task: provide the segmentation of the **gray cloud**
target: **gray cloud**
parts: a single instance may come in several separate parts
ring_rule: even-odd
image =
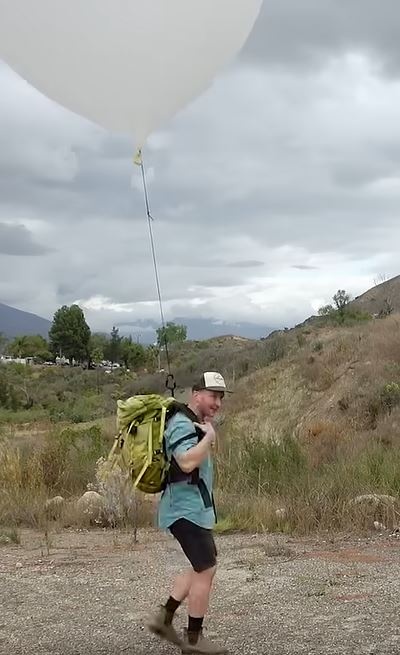
[[[397,128],[400,87],[396,66],[399,59],[396,16],[400,17],[400,8],[391,0],[378,3],[368,0],[304,0],[300,3],[284,0],[279,3],[265,2],[262,16],[244,52],[235,65],[221,75],[211,89],[150,139],[145,155],[162,288],[168,315],[210,315],[231,320],[252,320],[271,325],[290,324],[307,316],[315,307],[328,302],[337,288],[346,288],[355,295],[371,285],[377,272],[397,273],[400,230],[397,217],[400,198],[400,135]],[[0,300],[50,317],[60,304],[81,300],[93,325],[106,329],[114,322],[123,323],[150,317],[158,319],[157,299],[139,171],[133,164],[131,139],[107,133],[44,99],[4,66],[0,66],[0,222],[13,232],[22,264],[9,281],[7,257],[0,257]],[[7,239],[0,234],[1,252]],[[45,258],[29,256],[47,253]]]
[[[265,2],[260,19],[256,26],[253,36],[246,46],[245,53],[249,58],[255,58],[263,63],[291,68],[323,66],[326,57],[339,56],[345,51],[362,51],[373,57],[389,71],[397,74],[400,63],[400,45],[398,37],[398,26],[400,18],[400,8],[397,0],[382,0],[378,3],[374,0],[303,0],[297,3],[290,0],[280,0],[279,3]]]
[[[14,256],[36,256],[46,254],[49,250],[49,249],[37,243],[33,240],[32,235],[26,228],[24,225],[13,225],[2,223],[0,223],[0,254]]]
[[[263,261],[255,260],[245,260],[239,261],[241,260],[237,261],[231,262],[227,265],[231,268],[247,269],[254,268],[259,268],[264,266],[264,262]]]

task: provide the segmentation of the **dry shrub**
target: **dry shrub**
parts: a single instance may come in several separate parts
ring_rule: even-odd
[[[218,520],[216,528],[218,532],[243,531],[262,532],[275,530],[282,523],[276,514],[276,509],[271,499],[263,495],[257,495],[249,493],[231,493],[227,491],[219,490],[216,494],[216,498],[218,513]]]
[[[87,450],[74,450],[72,459],[61,457],[60,452],[50,449],[35,453],[22,452],[3,444],[0,448],[0,525],[9,526],[24,525],[43,528],[50,523],[56,526],[88,528],[94,525],[101,525],[109,527],[148,526],[154,523],[155,506],[153,498],[148,498],[141,494],[133,494],[132,489],[122,474],[115,472],[107,481],[102,477],[104,459],[91,461],[88,467]],[[76,500],[87,488],[95,490],[102,495],[102,510],[96,517],[90,512],[86,513],[79,510]],[[67,499],[55,509],[51,505],[46,507],[47,501],[60,491]],[[79,452],[82,459],[79,465]],[[63,483],[70,484],[67,489]],[[65,471],[61,468],[64,461]],[[77,466],[75,474],[72,469]],[[55,458],[52,462],[51,455]]]
[[[44,506],[47,495],[43,480],[43,472],[38,454],[34,453],[29,457],[24,457],[19,450],[12,450],[4,444],[0,446],[0,524],[7,525],[19,525],[23,524],[37,526],[42,522],[44,514]]]
[[[389,414],[384,415],[377,424],[376,430],[374,431],[375,437],[383,446],[396,448],[400,448],[400,406],[398,406]]]
[[[309,463],[312,468],[317,468],[324,464],[332,463],[338,456],[338,450],[343,442],[344,438],[343,432],[336,423],[330,422],[320,421],[312,424],[308,429],[306,444],[307,444],[307,454]]]
[[[381,366],[383,362],[390,362],[400,365],[400,320],[399,316],[392,316],[385,319],[375,321],[372,325],[366,336],[364,344],[364,351],[367,358],[377,363]]]
[[[88,512],[81,511],[77,505],[75,498],[67,502],[59,516],[54,520],[48,520],[48,525],[52,525],[55,528],[81,528],[90,529],[94,527],[99,527],[114,529],[136,529],[146,527],[153,527],[155,518],[155,510],[154,503],[149,501],[139,494],[136,500],[136,505],[132,505],[132,511],[126,514],[116,514],[113,507],[109,513],[109,507],[106,501],[100,513],[96,517]]]
[[[21,545],[21,536],[19,532],[15,527],[10,529],[0,531],[0,546],[8,546],[12,544],[15,545]]]
[[[6,441],[0,445],[0,523],[4,525],[24,524],[36,526],[46,521],[45,506],[46,500],[52,496],[61,494],[69,497],[80,494],[86,490],[87,484],[94,478],[96,462],[106,447],[99,429],[94,426],[86,430],[66,430],[59,432],[52,432],[47,435],[42,446],[36,449],[33,444],[19,448],[11,442]]]
[[[320,355],[308,355],[302,358],[300,365],[300,369],[304,379],[314,391],[324,391],[330,388],[334,382],[334,370],[330,369]]]
[[[359,429],[375,429],[389,416],[393,413],[400,404],[400,386],[399,382],[386,378],[384,372],[377,372],[371,375],[372,371],[369,376],[367,373],[359,376],[357,388],[353,391],[353,395],[351,399],[352,410],[351,414],[358,418],[358,425]]]
[[[360,355],[360,343],[359,335],[353,332],[349,332],[335,339],[330,346],[326,348],[323,356],[326,364],[329,368],[338,368],[349,363],[351,361],[358,359]]]
[[[88,488],[99,493],[103,500],[103,505],[102,518],[105,525],[116,527],[127,526],[137,526],[150,525],[154,522],[155,506],[156,496],[148,496],[138,491],[134,490],[131,480],[128,474],[123,472],[117,467],[111,468],[106,458],[100,458],[96,465],[96,472],[94,482],[88,485]]]
[[[355,334],[345,332],[342,336],[327,341],[324,346],[317,349],[313,347],[311,352],[305,352],[299,360],[299,368],[304,379],[314,391],[322,392],[327,390],[346,373],[349,367],[360,359],[360,346],[359,337]]]

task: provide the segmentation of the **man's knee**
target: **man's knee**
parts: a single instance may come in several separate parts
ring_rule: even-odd
[[[209,569],[208,568],[208,572],[212,580],[214,578],[217,570],[217,564],[214,565],[214,566]]]
[[[212,580],[214,577],[216,573],[217,568],[217,564],[216,563],[212,565],[207,565],[196,567],[194,570],[196,576],[200,576],[204,579],[208,579]]]

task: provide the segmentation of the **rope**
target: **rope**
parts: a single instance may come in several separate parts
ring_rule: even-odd
[[[171,371],[171,366],[166,329],[163,307],[163,302],[162,298],[160,281],[157,258],[152,224],[155,220],[151,213],[146,177],[146,173],[141,150],[139,150],[135,159],[135,163],[140,167],[141,171],[144,195],[145,206],[148,224],[152,256],[159,305],[161,322],[162,326],[162,331],[164,339],[168,373],[166,383],[166,387],[170,392],[173,397],[176,386],[174,377]]]

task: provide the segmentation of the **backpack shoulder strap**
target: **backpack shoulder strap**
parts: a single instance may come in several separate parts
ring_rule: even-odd
[[[193,421],[197,421],[199,419],[194,412],[189,408],[187,404],[179,402],[175,400],[168,406],[168,416],[169,418],[179,412],[183,414],[188,418]]]
[[[213,495],[210,494],[204,481],[200,476],[199,468],[197,468],[190,474],[186,474],[182,472],[173,455],[169,471],[167,484],[172,484],[175,482],[181,482],[185,481],[189,484],[198,486],[205,508],[213,508],[216,520],[217,520],[217,514]],[[194,412],[185,404],[175,401],[169,410],[173,413],[168,415],[168,418],[179,412],[183,414],[193,422],[197,422],[198,418]],[[205,435],[200,428],[193,426],[193,432],[181,438],[175,445],[176,446],[192,438],[196,433],[199,443]]]
[[[187,404],[181,403],[175,401],[169,406],[168,411],[167,420],[168,420],[178,413],[181,413],[194,423],[199,420],[197,415],[189,408]],[[195,432],[197,436],[199,441],[203,438],[204,434],[200,428],[193,426],[193,432]]]

